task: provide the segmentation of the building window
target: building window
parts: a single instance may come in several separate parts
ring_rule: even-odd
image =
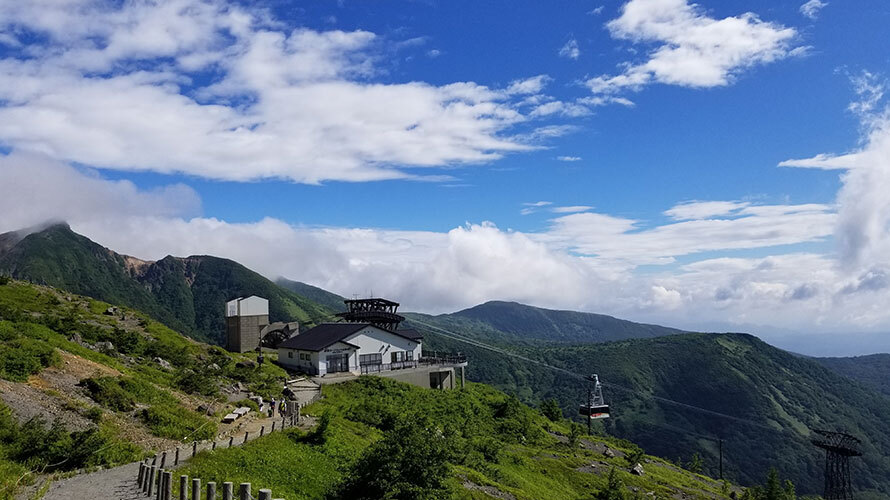
[[[300,353],[300,359],[303,360],[309,360],[310,358],[309,354],[304,353]]]
[[[398,351],[396,352],[391,353],[391,360],[393,363],[405,361],[405,352],[403,351]]]
[[[288,356],[289,358],[293,358],[293,351],[288,351]]]
[[[382,363],[382,354],[378,353],[372,354],[362,354],[359,356],[360,366],[373,365],[378,365]]]
[[[406,360],[409,361],[413,361],[414,356],[412,355],[414,354],[413,351],[406,351]]]

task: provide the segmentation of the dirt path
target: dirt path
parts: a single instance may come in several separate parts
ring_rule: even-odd
[[[140,463],[136,462],[87,474],[83,474],[54,482],[43,497],[44,500],[143,500],[147,498],[135,484]],[[260,430],[265,426],[265,434],[270,433],[274,422],[276,432],[281,430],[282,419],[277,417],[256,419],[246,423],[230,436],[216,440],[216,448],[227,448],[232,437],[232,446],[240,446],[245,443],[244,436],[246,431],[248,442],[260,437]],[[165,463],[165,469],[170,470],[185,465],[192,456],[192,445],[185,445],[180,448],[179,466],[174,466],[175,450],[168,450]],[[198,443],[197,452],[213,449],[213,442]],[[314,421],[303,417],[298,427],[303,428],[311,426]],[[28,499],[29,492],[22,492],[16,497],[20,500]],[[158,454],[156,465],[160,465],[163,454]]]

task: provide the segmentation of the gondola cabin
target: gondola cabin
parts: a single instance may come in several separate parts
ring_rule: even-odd
[[[580,405],[580,409],[579,411],[580,415],[594,419],[610,418],[610,410],[609,405]]]

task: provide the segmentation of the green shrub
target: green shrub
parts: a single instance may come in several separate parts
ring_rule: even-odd
[[[0,275],[0,286],[4,286],[10,283],[12,279],[8,276],[4,275]]]
[[[100,377],[98,378],[88,378],[80,381],[80,385],[86,389],[92,399],[101,405],[112,410],[117,411],[128,412],[134,410],[136,406],[136,398],[120,386],[120,379],[113,377]]]
[[[60,357],[53,347],[43,342],[24,337],[19,337],[0,342],[0,378],[21,382],[27,380],[28,376],[38,373],[44,368],[60,362]]]
[[[192,394],[199,394],[205,396],[216,396],[219,392],[217,379],[205,369],[194,370],[189,368],[177,370],[174,380],[174,385],[182,391]]]
[[[407,418],[399,421],[392,430],[387,432],[381,440],[373,444],[352,467],[345,480],[330,498],[371,499],[437,499],[451,496],[448,481],[450,474],[448,461],[452,448],[445,437],[427,418]]]
[[[556,399],[551,398],[542,402],[540,406],[540,410],[543,415],[550,420],[554,422],[558,422],[562,420],[563,416],[562,411]]]
[[[216,424],[194,412],[178,406],[166,405],[154,405],[142,411],[142,418],[154,435],[179,440],[201,440],[213,438],[217,431]]]

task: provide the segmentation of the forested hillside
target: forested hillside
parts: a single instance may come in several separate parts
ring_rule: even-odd
[[[15,233],[5,233],[0,239],[7,242],[5,252],[0,245],[0,271],[16,278],[53,286],[98,299],[139,309],[167,326],[195,338],[221,344],[224,336],[224,305],[226,301],[240,296],[259,295],[269,300],[270,321],[299,321],[305,324],[313,324],[331,316],[332,310],[275,284],[262,276],[231,260],[207,256],[194,256],[183,258],[168,256],[156,262],[144,261],[116,253],[72,231],[67,225],[57,224],[19,239]]]
[[[447,338],[428,328],[424,347],[464,351],[473,361],[466,372],[471,380],[488,383],[533,404],[555,397],[567,415],[573,415],[586,396],[587,384],[580,375],[597,373],[606,384],[606,399],[613,404],[612,418],[603,422],[605,431],[640,444],[650,453],[689,462],[696,453],[703,457],[705,470],[712,475],[718,471],[718,439],[724,439],[725,470],[729,478],[748,484],[759,479],[770,466],[776,466],[781,474],[794,480],[799,492],[821,493],[824,455],[809,443],[809,428],[846,429],[864,439],[865,456],[856,465],[854,477],[861,498],[886,498],[890,491],[890,465],[885,457],[890,456],[890,400],[822,367],[816,362],[794,356],[750,336],[739,334],[690,334],[577,346],[501,346],[526,358],[567,370],[571,374]],[[700,411],[656,399],[665,398],[708,411]]]
[[[890,354],[883,353],[871,355],[851,357],[823,358],[813,358],[813,360],[833,371],[857,381],[870,388],[890,397]]]
[[[543,309],[513,302],[491,301],[474,307],[453,313],[434,316],[418,314],[407,315],[421,321],[428,322],[447,328],[484,333],[487,338],[497,337],[504,341],[586,343],[603,342],[636,338],[647,338],[684,333],[682,330],[627,321],[604,315],[571,311]]]

